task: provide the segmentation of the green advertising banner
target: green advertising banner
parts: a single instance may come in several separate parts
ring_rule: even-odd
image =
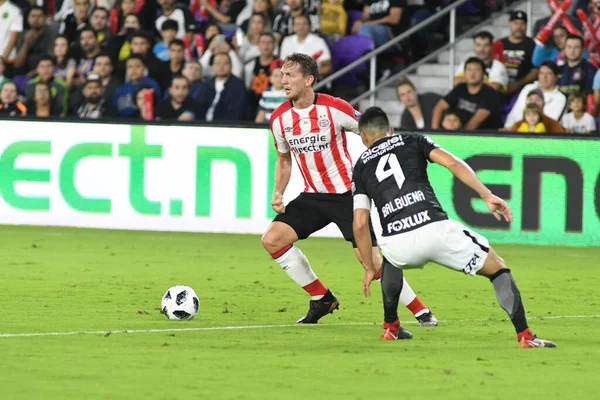
[[[131,229],[262,234],[274,215],[270,205],[273,186],[276,153],[270,132],[264,128],[236,128],[214,127],[13,121],[0,121],[0,224],[56,225],[116,229]],[[429,165],[429,176],[440,201],[451,217],[478,231],[494,243],[587,246],[600,246],[600,140],[511,136],[507,137],[433,134],[431,138],[448,150],[467,161],[485,183],[497,194],[507,200],[513,210],[515,221],[510,225],[496,221],[476,194],[457,180],[444,167]],[[304,189],[303,180],[294,163],[290,183],[283,200],[288,203]],[[347,134],[348,151],[355,161],[365,149],[357,135]],[[315,235],[341,237],[338,227],[330,225]],[[374,226],[379,230],[377,217],[374,212]]]
[[[600,140],[561,138],[546,138],[434,135],[428,135],[443,147],[466,161],[493,192],[506,200],[513,210],[514,222],[511,226],[496,221],[476,194],[454,178],[448,170],[434,166],[429,167],[430,179],[442,204],[448,212],[450,217],[472,227],[496,243],[509,243],[555,245],[600,246]]]

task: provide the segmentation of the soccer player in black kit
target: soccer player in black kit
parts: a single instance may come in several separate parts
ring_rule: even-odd
[[[366,256],[371,255],[371,243],[368,222],[372,199],[378,210],[383,231],[379,244],[384,257],[381,275],[384,309],[384,330],[381,340],[396,340],[402,331],[398,317],[398,293],[402,288],[403,268],[422,267],[430,261],[470,275],[481,275],[490,279],[500,306],[507,312],[516,330],[519,346],[524,348],[557,347],[553,342],[537,338],[529,329],[520,293],[510,271],[485,238],[456,221],[449,219],[439,203],[428,179],[427,162],[434,162],[447,168],[460,180],[479,194],[490,211],[499,220],[503,217],[507,222],[512,222],[512,214],[508,205],[488,189],[465,162],[442,149],[424,135],[394,135],[385,112],[377,107],[371,107],[362,114],[359,121],[359,130],[363,142],[368,148],[356,162],[353,175],[354,220],[353,224],[354,236],[360,252]],[[375,267],[364,264],[366,270],[363,282],[363,291],[366,297],[370,295],[370,285],[376,273]],[[362,257],[370,264],[371,257]]]

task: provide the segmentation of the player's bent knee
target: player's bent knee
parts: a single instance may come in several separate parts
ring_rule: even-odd
[[[508,268],[507,267],[503,259],[495,252],[493,248],[489,248],[489,252],[483,267],[479,270],[477,274],[483,276],[490,277],[497,273],[501,270]]]
[[[261,239],[261,243],[264,248],[270,253],[276,252],[282,248],[289,245],[293,244],[297,239],[295,232],[288,226],[277,223],[273,223],[267,230],[263,235]]]

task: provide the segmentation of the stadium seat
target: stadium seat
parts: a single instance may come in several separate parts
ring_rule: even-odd
[[[334,72],[338,70],[358,59],[368,52],[373,50],[375,47],[373,42],[370,38],[356,35],[351,35],[340,38],[334,45],[331,50],[333,67]],[[365,63],[345,74],[336,81],[339,84],[345,86],[355,86],[363,83],[357,76],[357,75],[368,70],[368,65]]]

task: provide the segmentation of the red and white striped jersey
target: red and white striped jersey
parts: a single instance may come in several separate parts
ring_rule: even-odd
[[[282,153],[292,152],[304,179],[305,187],[304,192],[327,193],[344,193],[352,189],[352,173],[353,163],[347,148],[346,131],[358,132],[358,120],[360,113],[344,100],[324,94],[315,94],[315,101],[311,106],[305,109],[297,109],[293,107],[291,101],[287,101],[280,105],[272,114],[270,120],[270,126],[277,150]]]

